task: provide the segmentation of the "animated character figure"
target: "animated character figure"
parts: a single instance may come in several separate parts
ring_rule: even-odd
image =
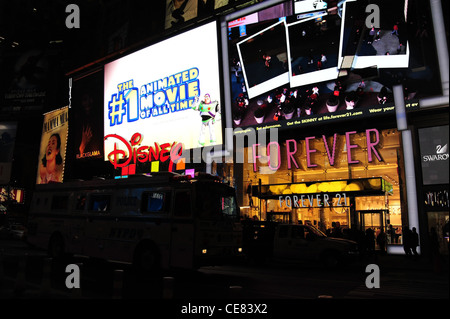
[[[205,131],[206,127],[209,127],[210,141],[212,145],[216,141],[214,129],[214,125],[218,114],[220,111],[219,102],[215,100],[216,101],[211,101],[211,98],[209,94],[205,94],[203,100],[199,102],[199,97],[197,96],[195,101],[192,106],[192,110],[199,111],[202,121],[199,139],[199,144],[204,147],[205,143]]]
[[[268,70],[270,68],[271,56],[267,55],[263,55],[263,59],[265,64],[266,69]]]

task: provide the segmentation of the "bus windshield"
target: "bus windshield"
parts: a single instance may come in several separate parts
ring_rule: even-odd
[[[199,185],[197,188],[197,196],[196,205],[199,217],[206,219],[219,219],[228,218],[237,219],[238,217],[236,201],[233,189],[224,184],[211,183],[211,185]]]

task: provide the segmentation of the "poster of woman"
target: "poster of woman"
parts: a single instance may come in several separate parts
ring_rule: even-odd
[[[62,108],[45,114],[39,155],[37,178],[37,184],[46,184],[52,182],[62,182],[64,169],[68,127],[68,107]]]

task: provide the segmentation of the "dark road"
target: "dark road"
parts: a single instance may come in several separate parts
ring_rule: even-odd
[[[232,264],[219,266],[203,267],[195,271],[168,271],[153,275],[137,273],[131,266],[81,257],[69,257],[59,261],[47,259],[45,253],[28,247],[24,243],[12,241],[2,241],[2,275],[1,298],[6,299],[16,298],[23,299],[46,298],[121,299],[231,300],[235,299],[268,300],[313,299],[325,297],[339,299],[449,299],[448,261],[444,260],[439,269],[424,257],[417,260],[410,260],[402,256],[390,255],[378,256],[369,260],[360,260],[332,269],[326,269],[322,266],[312,262],[294,263],[271,261],[261,264],[246,260]],[[379,282],[381,287],[369,289],[366,285],[366,280],[371,273],[365,269],[368,264],[376,264],[380,271]],[[80,288],[66,288],[66,281],[73,273],[65,270],[68,264],[78,265]]]

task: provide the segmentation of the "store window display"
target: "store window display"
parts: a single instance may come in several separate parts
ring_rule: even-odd
[[[373,137],[367,137],[367,131],[351,135],[339,134],[329,137],[325,144],[322,137],[298,139],[296,149],[298,150],[290,159],[292,163],[295,161],[298,165],[289,165],[283,157],[277,171],[268,175],[263,162],[245,164],[243,173],[254,181],[261,181],[261,193],[255,192],[259,187],[253,187],[252,201],[259,209],[255,211],[261,220],[270,220],[313,225],[329,235],[339,237],[352,237],[356,231],[365,231],[370,228],[376,237],[381,234],[386,240],[376,242],[377,249],[386,245],[402,244],[402,218],[405,213],[405,206],[401,199],[400,192],[403,191],[399,174],[403,170],[401,158],[402,152],[399,132],[395,129],[377,130],[379,141],[376,146]],[[330,165],[330,149],[334,142],[335,152],[332,165]],[[280,143],[281,147],[280,154],[287,154],[286,144]],[[253,152],[253,148],[248,148],[246,156]],[[381,156],[373,156],[375,151]],[[347,142],[345,138],[352,138]],[[346,146],[351,145],[351,149]]]

